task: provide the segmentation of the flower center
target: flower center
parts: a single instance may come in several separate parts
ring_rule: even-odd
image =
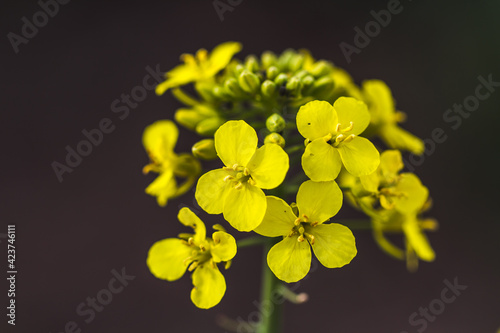
[[[200,265],[206,262],[211,261],[213,265],[212,256],[210,250],[210,244],[198,244],[200,245],[195,244],[193,238],[191,237],[186,241],[186,245],[192,247],[191,256],[187,257],[183,262],[187,266],[189,271],[193,271],[195,269]]]
[[[238,190],[242,188],[245,183],[247,183],[251,185],[255,185],[256,184],[254,180],[252,178],[250,174],[248,169],[246,167],[238,165],[239,164],[235,164],[231,167],[225,167],[222,169],[234,171],[233,175],[227,175],[224,179],[225,182],[231,182],[231,186],[236,189]]]
[[[334,133],[329,133],[324,139],[328,142],[334,147],[338,147],[341,143],[347,143],[353,140],[356,136],[355,134],[347,134],[352,130],[354,126],[354,122],[350,122],[350,123],[347,127],[343,128],[341,123],[338,123],[336,127],[336,132]]]
[[[318,222],[311,222],[308,217],[304,214],[300,215],[302,216],[297,217],[295,221],[294,222],[294,226],[290,232],[288,236],[289,237],[297,236],[297,240],[298,242],[302,242],[306,240],[307,239],[310,243],[312,246],[315,242],[315,237],[311,234],[306,232],[305,229],[306,226],[310,226],[314,227],[314,226],[318,225]]]

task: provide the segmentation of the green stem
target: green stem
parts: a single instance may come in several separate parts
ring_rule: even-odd
[[[267,260],[267,254],[268,252],[274,244],[271,238],[264,247],[264,252],[262,270],[261,303],[261,310],[262,320],[256,332],[259,333],[278,333],[282,332],[282,324],[283,306],[282,302],[278,303],[273,301],[273,293],[277,293],[281,286],[281,282],[268,267]]]
[[[269,242],[269,238],[258,236],[252,236],[254,237],[250,237],[237,241],[237,247],[240,248],[249,247],[253,246],[266,244]]]

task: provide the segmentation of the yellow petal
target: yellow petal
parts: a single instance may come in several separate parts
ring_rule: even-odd
[[[387,123],[394,122],[394,116],[395,110],[394,101],[392,97],[392,94],[389,88],[383,81],[377,80],[370,80],[363,82],[362,87],[365,95],[370,104],[370,111],[376,123]]]
[[[398,150],[387,150],[382,152],[380,156],[380,169],[382,174],[386,179],[395,177],[404,167],[401,154]]]
[[[309,243],[306,241],[298,242],[297,237],[285,237],[284,239],[272,247],[267,256],[267,261],[270,269],[279,279],[288,283],[297,282],[306,276],[310,269],[311,261],[311,252]]]
[[[256,182],[255,186],[265,189],[272,189],[280,185],[283,181],[289,168],[289,158],[287,153],[279,146],[275,144],[266,144],[258,149],[257,149],[247,166],[250,172],[252,179]]]
[[[355,244],[355,239],[350,229],[342,225],[335,223],[330,224],[325,224],[314,227],[306,226],[306,232],[310,233],[315,237],[315,241],[312,245],[313,250],[317,258],[325,267],[332,268],[338,268],[350,263],[352,259],[356,256],[357,252]]]
[[[306,215],[311,223],[323,223],[335,215],[341,208],[343,199],[342,192],[335,181],[323,182],[316,182],[309,180],[300,185],[297,195],[297,204],[300,216]]]
[[[291,208],[285,201],[280,198],[272,196],[267,196],[267,207],[265,215],[262,222],[254,231],[259,234],[269,237],[275,237],[288,235],[294,226],[294,222],[296,217]]]
[[[403,195],[394,197],[393,201],[395,205],[395,209],[403,213],[415,213],[423,207],[427,200],[429,192],[427,188],[423,186],[419,178],[415,175],[411,173],[403,173],[395,189],[399,193]]]
[[[199,75],[199,73],[196,68],[185,64],[179,65],[174,68],[166,73],[166,81],[159,84],[156,88],[156,94],[161,95],[169,89],[183,85],[184,85],[197,79]]]
[[[193,228],[195,233],[194,240],[197,245],[202,244],[206,239],[206,229],[205,225],[201,219],[187,207],[180,208],[178,215],[178,220],[186,226]]]
[[[297,126],[298,130],[302,136],[312,141],[313,140],[323,137],[331,133],[335,133],[336,127],[338,122],[338,118],[334,108],[331,104],[325,101],[311,101],[300,108],[296,117]]]
[[[376,171],[368,175],[358,177],[363,187],[366,191],[373,192],[377,192],[380,184],[380,178],[379,173]]]
[[[186,271],[187,267],[184,263],[184,261],[191,256],[192,249],[183,242],[182,240],[174,238],[170,238],[155,242],[148,252],[147,264],[152,274],[158,278],[170,281],[178,280]]]
[[[198,181],[195,194],[196,199],[201,208],[210,214],[219,214],[223,212],[225,199],[231,188],[231,181],[223,181],[228,176],[234,175],[234,171],[221,169],[215,169],[217,170],[212,170],[201,176]]]
[[[345,143],[341,143],[338,148],[338,151],[342,159],[344,165],[348,172],[357,177],[373,173],[379,165],[380,161],[380,156],[378,151],[372,143],[368,139],[357,136],[352,141]]]
[[[210,74],[212,75],[216,73],[228,65],[234,55],[239,52],[242,48],[241,44],[237,42],[225,42],[215,47],[210,54],[209,58],[210,68]]]
[[[210,263],[205,263],[196,268],[192,276],[193,283],[194,287],[191,292],[191,300],[198,308],[207,309],[213,307],[220,302],[225,293],[226,285],[224,277],[217,267],[214,268]]]
[[[214,243],[212,246],[210,251],[215,262],[228,261],[234,258],[237,252],[237,247],[236,242],[233,236],[225,232],[221,231],[216,231],[218,232],[214,232],[212,236]]]
[[[370,115],[367,107],[365,103],[354,98],[350,97],[339,97],[335,102],[333,106],[337,113],[338,117],[338,123],[340,123],[340,129],[344,129],[350,127],[351,121],[353,126],[352,130],[347,133],[352,134],[359,135],[366,129],[370,122]]]
[[[227,195],[224,205],[224,218],[235,228],[240,231],[251,231],[257,227],[262,221],[266,211],[267,203],[264,192],[259,188],[246,183],[239,189],[231,188]]]
[[[154,196],[157,198],[158,205],[162,206],[162,207],[166,205],[169,199],[175,197],[177,189],[177,186],[173,171],[171,170],[166,170],[159,175],[144,191],[148,194]]]
[[[302,157],[302,167],[306,175],[313,181],[330,181],[335,179],[338,175],[342,166],[342,161],[338,152],[339,151],[321,138],[315,140],[308,144]]]
[[[146,127],[143,133],[143,139],[142,137],[143,144],[150,157],[155,161],[160,163],[166,161],[171,157],[178,138],[178,130],[176,125],[171,120],[160,120]]]
[[[411,246],[421,260],[428,261],[433,261],[435,258],[435,253],[430,244],[427,238],[418,225],[418,222],[416,218],[412,216],[408,216],[403,225],[403,230],[408,241]]]
[[[229,121],[222,125],[215,133],[215,145],[218,156],[227,167],[232,167],[236,164],[243,166],[246,166],[255,152],[257,148],[258,137],[254,129],[244,121],[241,120],[237,121]]]
[[[396,125],[388,125],[383,127],[382,127],[379,134],[380,136],[390,148],[404,150],[409,151],[415,154],[420,155],[424,152],[425,148],[424,143],[421,139],[403,129]]]

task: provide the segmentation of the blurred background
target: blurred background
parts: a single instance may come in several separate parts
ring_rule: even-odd
[[[143,190],[155,177],[140,172],[148,160],[140,142],[143,128],[156,120],[170,118],[180,105],[169,93],[159,98],[151,91],[123,120],[111,110],[112,102],[141,84],[150,67],[166,71],[179,63],[178,55],[231,40],[243,42],[244,48],[238,58],[268,50],[279,52],[287,48],[308,48],[317,59],[327,59],[350,72],[358,84],[364,79],[381,78],[391,87],[399,108],[409,115],[404,127],[422,138],[430,138],[434,128],[442,128],[448,138],[414,170],[430,190],[435,204],[429,215],[440,221],[440,230],[428,236],[438,256],[434,263],[422,263],[417,273],[408,273],[403,262],[394,260],[380,251],[368,231],[355,231],[359,253],[351,264],[335,271],[320,267],[297,289],[310,295],[309,303],[285,306],[285,332],[417,332],[409,322],[410,315],[440,296],[446,279],[468,287],[429,324],[426,333],[495,332],[500,328],[500,287],[498,195],[499,141],[498,137],[500,86],[454,129],[442,119],[445,111],[475,93],[479,75],[500,83],[499,1],[400,1],[401,11],[348,63],[338,44],[354,44],[355,27],[362,29],[373,19],[371,12],[387,9],[389,1],[233,1],[221,20],[212,1],[74,1],[59,5],[59,10],[35,35],[20,42],[16,54],[7,34],[22,35],[23,16],[33,23],[33,15],[41,10],[40,4],[32,0],[1,2],[2,103],[0,214],[0,233],[6,233],[8,223],[17,225],[17,322],[13,329],[2,312],[1,332],[79,332],[69,322],[74,321],[82,332],[225,332],[214,322],[218,315],[254,320],[259,291],[262,252],[258,249],[242,248],[226,275],[227,292],[220,305],[208,311],[196,309],[188,297],[192,286],[188,276],[172,284],[152,277],[145,263],[148,249],[156,241],[185,231],[175,218],[179,205],[193,206],[193,192],[161,208]],[[51,166],[52,161],[64,162],[67,144],[74,148],[83,137],[82,130],[96,129],[103,118],[110,118],[115,127],[71,173],[66,173],[60,183]],[[87,323],[76,311],[79,305],[108,287],[113,270],[122,271],[135,278]],[[183,130],[177,151],[187,151],[198,138]],[[0,267],[6,271],[6,240],[0,237]],[[2,308],[7,307],[7,282],[2,278]],[[340,216],[347,217],[349,210],[342,209]]]

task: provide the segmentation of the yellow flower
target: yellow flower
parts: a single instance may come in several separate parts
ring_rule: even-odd
[[[429,262],[435,260],[435,253],[431,246],[429,241],[424,232],[426,230],[436,230],[438,225],[434,219],[423,219],[418,215],[425,210],[427,203],[417,211],[409,212],[401,212],[396,209],[388,210],[381,210],[372,216],[372,221],[375,241],[388,254],[398,259],[402,260],[406,259],[408,271],[415,271],[418,267],[418,259]],[[385,234],[390,233],[400,233],[402,232],[404,236],[406,251],[403,251],[386,238]]]
[[[341,97],[335,101],[333,106],[325,101],[312,101],[301,107],[297,114],[297,129],[309,142],[302,157],[302,166],[307,176],[314,181],[328,181],[336,179],[343,164],[348,172],[355,176],[367,175],[375,171],[379,164],[380,160],[378,151],[368,139],[359,136],[369,124],[370,118],[366,105],[362,102],[350,97]]]
[[[424,186],[416,175],[412,173],[399,173],[404,167],[400,151],[395,150],[386,150],[381,155],[381,162],[377,170],[370,175],[358,177],[364,190],[374,196],[378,197],[381,206],[386,209],[395,209],[403,213],[414,213],[423,206],[428,197],[428,189]]]
[[[234,54],[238,53],[242,47],[240,43],[234,42],[227,42],[216,46],[210,54],[204,49],[201,49],[197,51],[196,55],[186,54],[181,55],[181,59],[185,63],[174,68],[165,74],[166,80],[156,87],[156,92],[159,96],[169,89],[184,85],[191,82],[198,82],[212,79],[217,73],[229,64]]]
[[[327,268],[338,268],[350,263],[357,253],[354,236],[348,228],[337,223],[323,224],[339,211],[342,205],[342,193],[335,181],[325,182],[314,182],[309,180],[303,183],[300,187],[297,194],[297,204],[290,206],[280,198],[272,196],[267,196],[267,210],[263,222],[254,230],[259,234],[270,237],[283,236],[283,240],[272,247],[268,254],[267,259],[269,267],[278,278],[289,283],[298,281],[305,277],[310,269],[311,259],[311,246],[319,261]]]
[[[165,206],[169,199],[176,197],[183,194],[188,191],[194,183],[201,170],[199,162],[192,156],[188,154],[177,155],[174,150],[178,137],[178,130],[175,124],[169,120],[161,120],[150,125],[144,130],[143,137],[143,144],[150,158],[151,163],[145,166],[143,170],[145,174],[152,171],[160,174],[145,190],[147,194],[157,197],[157,201],[160,206]],[[176,177],[182,177],[187,179],[179,188],[177,185]]]
[[[224,277],[217,267],[217,263],[230,261],[236,255],[237,249],[235,238],[224,231],[213,232],[212,238],[206,238],[206,231],[204,223],[188,208],[184,207],[179,211],[178,218],[181,223],[194,229],[195,234],[181,234],[182,238],[170,238],[158,241],[151,248],[148,253],[147,264],[152,274],[158,278],[170,281],[174,281],[182,277],[187,270],[193,271],[192,278],[194,287],[191,292],[191,299],[197,307],[205,309],[210,308],[218,304],[224,295],[226,289],[226,285]]]
[[[261,223],[267,207],[265,195],[262,189],[274,189],[283,182],[289,167],[289,157],[282,148],[275,144],[265,144],[257,149],[258,138],[254,129],[244,121],[228,121],[218,129],[215,135],[215,147],[218,155],[226,167],[216,170],[212,170],[200,177],[197,186],[195,196],[199,205],[207,212],[211,214],[224,214],[224,218],[234,227],[240,231],[251,231]]]
[[[405,119],[403,112],[396,112],[393,98],[390,89],[383,81],[377,80],[369,80],[362,83],[362,87],[365,98],[368,104],[371,115],[371,125],[369,130],[380,137],[390,148],[406,150],[416,154],[422,154],[425,148],[422,140],[401,128],[397,124]]]

